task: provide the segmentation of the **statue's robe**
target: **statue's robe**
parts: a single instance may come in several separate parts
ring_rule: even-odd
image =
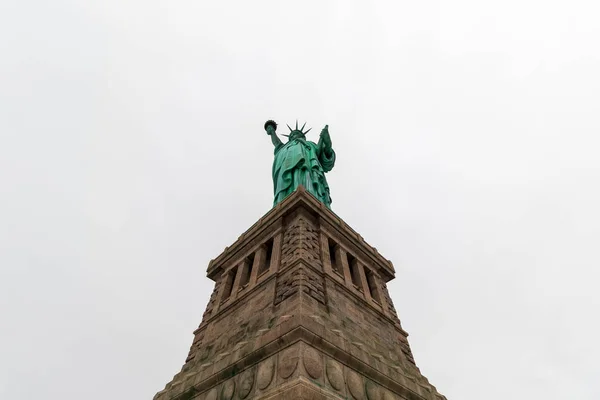
[[[274,187],[274,205],[279,203],[296,189],[300,185],[322,202],[329,208],[331,203],[330,191],[324,173],[331,170],[335,163],[335,153],[332,148],[327,148],[321,140],[318,144],[296,137],[283,144],[279,144],[275,149],[275,155],[272,172]]]

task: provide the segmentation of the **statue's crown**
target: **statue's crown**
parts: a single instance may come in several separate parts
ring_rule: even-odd
[[[282,135],[288,137],[294,135],[294,134],[299,135],[305,136],[312,128],[310,128],[306,131],[304,131],[304,128],[306,124],[306,121],[304,124],[299,130],[298,127],[298,122],[296,119],[296,122],[295,129],[293,129],[288,125],[286,124],[290,130],[290,134],[288,135]]]

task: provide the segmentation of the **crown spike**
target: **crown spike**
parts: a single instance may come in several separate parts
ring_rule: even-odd
[[[294,130],[288,125],[290,124],[286,124],[290,131],[290,132]]]
[[[309,128],[306,132],[303,133],[306,134],[309,132],[311,132],[309,131],[313,128]]]
[[[298,121],[296,118],[296,122],[295,129],[298,130]]]
[[[299,129],[302,131],[303,131],[306,125],[306,122],[305,122],[302,127],[302,128]]]

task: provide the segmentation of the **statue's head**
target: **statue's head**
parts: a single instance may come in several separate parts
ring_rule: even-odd
[[[296,138],[304,139],[306,138],[305,133],[299,130],[292,130],[289,135],[284,135],[287,136],[288,136],[289,140],[298,139]]]
[[[291,140],[298,139],[296,138],[304,139],[306,138],[306,134],[313,128],[309,128],[307,131],[303,131],[304,127],[305,127],[306,123],[300,128],[298,128],[298,123],[296,120],[296,124],[295,129],[293,129],[288,125],[287,125],[290,130],[290,134],[288,135],[283,135],[286,136]]]

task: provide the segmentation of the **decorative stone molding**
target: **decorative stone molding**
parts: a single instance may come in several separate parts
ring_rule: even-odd
[[[230,400],[232,399],[235,392],[236,387],[235,382],[233,379],[229,379],[231,380],[226,381],[223,386],[221,392],[221,396],[220,400]]]
[[[306,371],[309,376],[314,379],[319,379],[322,377],[323,369],[322,358],[321,354],[311,347],[305,347],[303,354],[303,363]]]
[[[326,304],[325,298],[324,279],[311,269],[306,267],[298,269],[298,276],[300,280],[300,284],[302,288],[302,292],[305,293],[322,304]]]
[[[296,345],[291,348],[289,348],[282,351],[279,356],[279,366],[278,371],[279,377],[284,379],[288,379],[295,371],[297,367],[299,359],[299,349]]]
[[[238,385],[239,388],[238,393],[239,399],[245,399],[249,395],[253,388],[254,382],[254,370],[252,368],[245,371],[239,376]]]
[[[270,357],[259,364],[257,375],[257,385],[258,389],[263,390],[267,389],[271,383],[273,378],[275,367],[275,357]]]
[[[282,302],[295,294],[299,293],[301,281],[302,277],[298,274],[293,274],[289,273],[284,276],[277,279],[276,293],[275,295],[274,304],[276,305]]]
[[[283,269],[299,258],[303,259],[315,267],[322,268],[320,258],[319,233],[317,228],[305,213],[300,213],[292,219],[285,228],[283,238],[282,248],[281,269]]]
[[[364,400],[364,385],[362,376],[351,370],[348,370],[347,375],[347,381],[348,389],[350,393],[355,400]]]
[[[326,365],[326,373],[328,380],[330,384],[335,390],[340,391],[344,388],[344,382],[343,369],[340,363],[332,359],[328,359]]]

